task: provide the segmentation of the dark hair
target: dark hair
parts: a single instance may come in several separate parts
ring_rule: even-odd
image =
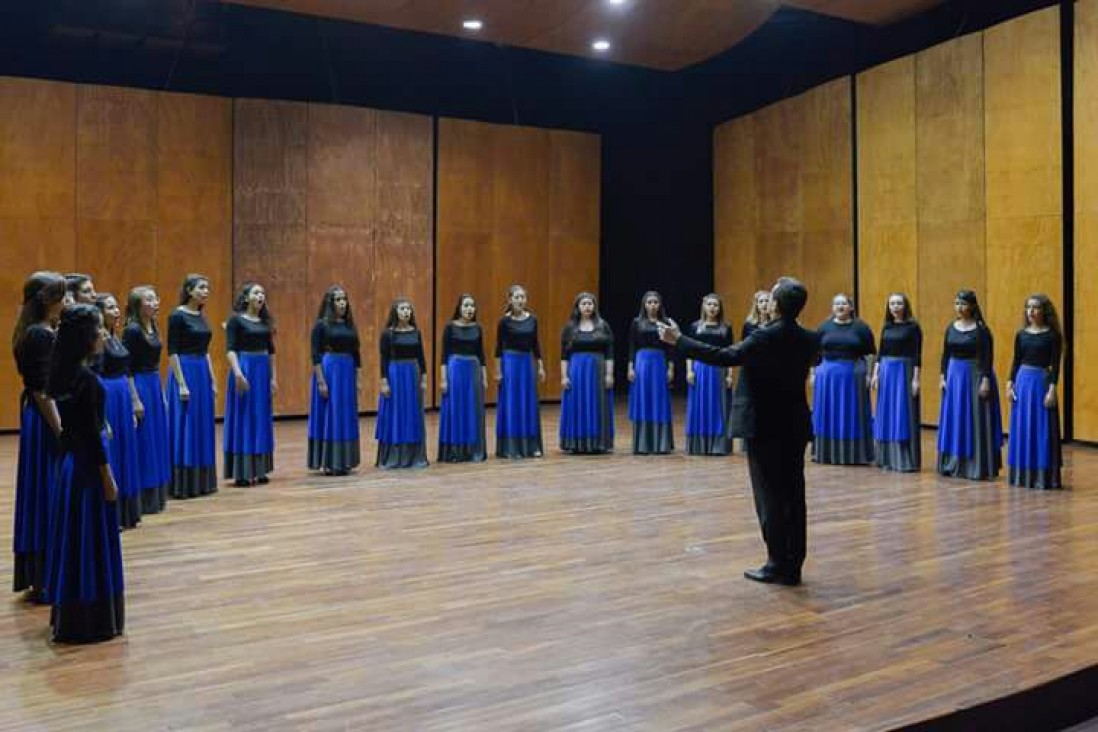
[[[95,306],[79,303],[63,312],[58,329],[56,342],[51,357],[47,393],[54,398],[67,394],[70,390],[78,372],[89,356],[93,354],[99,335],[102,319],[101,313]]]
[[[26,337],[26,333],[29,327],[46,319],[50,306],[62,300],[66,291],[66,281],[60,273],[49,271],[38,271],[33,273],[25,280],[23,288],[23,302],[13,330],[12,339],[13,352],[19,352]]]
[[[397,297],[392,303],[389,312],[385,327],[390,330],[395,329],[399,323],[399,317],[397,313],[398,307],[402,304],[408,304],[412,311],[409,323],[413,328],[418,329],[415,317],[415,309],[410,299],[403,297]]]
[[[857,319],[857,309],[853,297],[844,292],[838,292],[833,296],[833,300],[841,297],[850,307],[850,315],[852,319]]]
[[[1026,306],[1031,299],[1037,301],[1042,311],[1044,319],[1044,324],[1057,334],[1062,336],[1062,331],[1056,308],[1049,297],[1043,293],[1030,294],[1026,299]],[[1023,309],[1023,328],[1028,325],[1028,319]]]
[[[106,317],[105,307],[108,299],[114,299],[117,305],[117,300],[114,295],[108,292],[98,293],[94,303],[103,318],[104,326],[106,323],[105,319]],[[115,321],[113,328],[107,330],[113,335],[115,330],[122,319],[121,316]]]
[[[144,329],[144,325],[141,319],[141,313],[146,295],[150,293],[155,294],[155,288],[150,285],[141,285],[131,289],[127,299],[125,318],[126,324],[135,324],[141,327],[143,335],[145,333]],[[152,319],[151,324],[153,333],[158,332],[156,321]]]
[[[772,298],[777,305],[780,315],[784,318],[795,319],[799,316],[808,300],[808,291],[804,284],[795,278],[787,276],[783,276],[778,279],[775,287],[771,294]]]
[[[657,313],[657,320],[666,322],[668,318],[664,306],[664,302],[662,297],[658,291],[651,290],[644,293],[641,299],[639,312],[637,317],[638,321],[647,319],[645,304],[647,300],[653,297],[657,299],[659,303],[659,307]]]
[[[766,322],[769,318],[769,314],[760,310],[758,306],[758,300],[761,295],[765,295],[769,301],[771,294],[769,290],[758,290],[753,295],[751,301],[751,306],[747,315],[745,318],[745,322],[755,325]]]
[[[579,307],[581,301],[585,299],[590,299],[594,306],[593,321],[596,328],[602,327],[604,321],[601,316],[597,297],[592,293],[584,291],[577,294],[574,300],[570,316],[571,323],[578,328],[582,318]]]
[[[263,287],[260,283],[253,281],[248,281],[243,284],[236,297],[233,303],[233,311],[237,313],[242,313],[247,311],[248,307],[248,298],[252,290],[257,287]],[[274,319],[269,310],[265,299],[258,315],[261,322],[270,327],[273,334],[274,328]]]
[[[191,273],[185,276],[181,289],[179,299],[179,305],[184,306],[188,304],[192,297],[191,293],[199,283],[204,281],[209,283],[209,278],[199,273]],[[199,309],[205,306],[200,304]]]
[[[962,289],[956,294],[956,299],[966,303],[970,306],[970,310],[973,318],[980,326],[987,327],[975,291],[968,289]]]
[[[894,322],[888,302],[892,297],[897,296],[901,297],[903,301],[903,321],[915,321],[914,313],[908,296],[902,292],[894,292],[889,295],[886,301],[884,313],[884,325],[887,326]]]
[[[514,294],[520,290],[528,294],[525,287],[519,284],[513,284],[508,288],[508,292],[503,311],[504,314],[512,314],[511,300]],[[529,312],[528,307],[527,310]]]
[[[324,294],[318,312],[317,319],[332,323],[338,320],[336,313],[334,302],[335,298],[338,293],[343,293],[347,301],[347,305],[343,319],[346,324],[354,329],[356,328],[351,307],[350,301],[345,288],[339,285],[334,284],[327,289]]]
[[[717,324],[722,327],[727,327],[727,323],[725,319],[724,307],[722,298],[716,293],[709,293],[702,298],[700,309],[697,332],[701,332],[706,323],[705,302],[711,299],[717,300],[718,305]]]
[[[67,273],[64,275],[66,290],[75,297],[80,288],[86,283],[92,280],[89,274],[78,273]]]
[[[476,298],[471,294],[467,293],[463,293],[458,296],[451,320],[456,321],[460,320],[462,316],[461,312],[463,304],[466,299],[472,300],[476,308]],[[476,312],[475,309],[472,321],[476,323]]]

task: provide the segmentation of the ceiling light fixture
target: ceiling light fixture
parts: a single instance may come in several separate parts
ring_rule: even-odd
[[[462,22],[464,30],[475,31],[480,31],[483,27],[483,22],[478,19],[468,19]]]
[[[599,38],[595,40],[591,45],[593,50],[599,52],[606,52],[611,48],[611,44],[608,40]]]

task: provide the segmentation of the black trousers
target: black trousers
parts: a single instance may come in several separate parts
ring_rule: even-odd
[[[806,553],[806,510],[804,469],[807,440],[795,439],[749,439],[747,443],[749,468],[757,516],[768,552],[768,561],[779,573],[799,575]]]

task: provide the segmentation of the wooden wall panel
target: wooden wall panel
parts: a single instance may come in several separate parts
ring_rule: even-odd
[[[1059,8],[1053,7],[999,25],[984,32],[987,217],[987,292],[985,306],[987,321],[997,339],[996,370],[1005,389],[1013,352],[1013,333],[1021,326],[1024,301],[1030,293],[1045,292],[1058,306],[1063,302],[1061,122]],[[1005,419],[1011,405],[1004,391]]]
[[[4,338],[8,339],[22,300],[22,285],[28,273],[40,269],[70,270],[75,264],[75,144],[76,88],[70,84],[0,77],[0,151],[0,299],[3,303]],[[0,360],[0,393],[6,395],[0,401],[0,429],[18,428],[19,397],[22,385],[9,351]]]
[[[918,244],[916,178],[916,138],[915,59],[909,56],[858,75],[857,80],[858,149],[859,307],[861,317],[879,334],[888,295],[899,290],[915,301],[918,290]],[[922,315],[919,302],[913,302],[917,317]]]
[[[953,317],[953,297],[960,288],[972,288],[986,301],[985,254],[984,122],[982,38],[979,34],[963,37],[919,53],[916,57],[916,100],[918,237],[919,245],[917,301],[925,335],[922,387],[923,422],[936,424],[940,404],[939,375],[942,335]]]
[[[755,124],[752,116],[744,116],[717,127],[714,133],[714,257],[714,280],[716,292],[722,296],[729,321],[736,326],[738,336],[740,324],[749,309],[751,300],[761,284],[757,272],[759,202],[755,169]]]
[[[439,123],[437,274],[436,280],[437,330],[440,334],[459,293],[470,292],[478,299],[489,355],[495,347],[495,330],[508,286],[521,283],[529,290],[531,308],[538,314],[548,381],[540,393],[547,398],[559,398],[559,332],[570,311],[575,294],[581,290],[598,291],[600,144],[596,135],[441,119]],[[496,398],[493,385],[488,398]]]
[[[1074,264],[1075,277],[1074,340],[1074,429],[1076,438],[1098,442],[1098,353],[1098,267],[1098,0],[1082,0],[1075,5],[1075,88],[1074,92],[1075,158],[1075,241]]]

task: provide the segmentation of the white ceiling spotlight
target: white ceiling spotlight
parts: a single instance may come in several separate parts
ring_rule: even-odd
[[[627,0],[607,0],[608,4],[612,6],[622,6],[626,4]]]
[[[483,27],[483,22],[478,19],[465,19],[462,24],[463,28],[468,31],[480,31]]]
[[[595,52],[606,52],[610,50],[611,46],[610,42],[602,37],[592,42],[591,47]]]

